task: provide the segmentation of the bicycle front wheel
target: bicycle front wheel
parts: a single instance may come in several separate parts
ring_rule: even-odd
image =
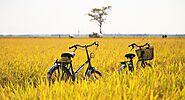
[[[102,73],[100,71],[96,70],[91,74],[97,79],[98,79],[102,77]]]
[[[145,61],[144,62],[140,61],[138,61],[137,64],[137,68],[140,67],[144,68],[147,67],[151,67],[153,66],[149,63]]]

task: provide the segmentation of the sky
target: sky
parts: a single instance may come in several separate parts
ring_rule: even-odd
[[[109,15],[107,17],[107,22],[102,26],[102,30],[104,34],[144,34],[142,33],[151,34],[185,34],[185,0],[0,0],[0,34],[61,34],[90,34],[93,32],[99,32],[99,28],[97,24],[91,21],[89,16],[87,14],[92,10],[90,9],[100,7],[109,5],[113,8],[109,11]]]

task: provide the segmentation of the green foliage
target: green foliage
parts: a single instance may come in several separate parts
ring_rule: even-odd
[[[89,20],[93,21],[97,22],[97,23],[100,28],[100,32],[102,35],[101,27],[102,29],[102,24],[106,22],[107,18],[106,20],[105,16],[108,15],[108,10],[112,9],[111,8],[111,6],[106,6],[108,7],[97,8],[93,8],[91,11],[91,13],[88,13],[88,17],[89,16],[92,18]]]

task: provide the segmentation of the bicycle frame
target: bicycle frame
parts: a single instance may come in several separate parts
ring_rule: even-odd
[[[91,58],[88,51],[88,47],[93,46],[91,45],[95,45],[98,46],[98,42],[94,42],[93,44],[83,46],[79,45],[78,44],[71,47],[69,47],[69,49],[74,48],[75,48],[74,53],[76,51],[77,47],[80,47],[85,48],[86,53],[87,61],[84,62],[86,63],[83,63],[75,72],[73,66],[72,67],[72,63],[70,63],[70,66],[68,70],[72,69],[71,70],[72,73],[71,73],[75,78],[79,72],[83,69],[86,64],[88,64],[88,66],[85,73],[84,77],[86,77],[88,75],[90,78],[90,74],[89,76],[88,73],[89,71],[93,71],[94,67],[92,67],[91,60]]]
[[[52,74],[57,71],[59,73],[55,73],[59,75],[57,75],[57,79],[60,80],[60,79],[63,80],[67,81],[69,78],[70,76],[72,79],[72,81],[75,81],[75,79],[78,73],[83,69],[86,64],[88,64],[88,66],[85,73],[84,78],[87,76],[90,77],[93,73],[93,77],[97,78],[98,80],[97,75],[101,77],[102,76],[101,72],[96,69],[92,66],[91,62],[91,58],[93,58],[93,53],[90,53],[89,55],[88,48],[89,47],[90,47],[94,45],[99,46],[98,42],[95,42],[89,45],[82,46],[77,44],[78,45],[74,45],[68,48],[70,49],[75,48],[73,52],[71,53],[62,53],[61,56],[61,61],[56,60],[53,66],[51,66],[51,67],[48,71],[47,77],[49,82],[49,86],[50,85],[52,77]],[[87,59],[88,60],[84,62],[86,63],[83,63],[75,72],[72,64],[71,56],[72,58],[74,57],[74,53],[78,47],[84,48],[86,53]],[[62,71],[62,76],[60,75],[60,71]],[[55,77],[54,75],[53,77]]]
[[[127,47],[131,47],[133,48],[129,51],[132,51],[133,50],[135,46],[139,48],[138,50],[139,50],[141,54],[141,58],[140,60],[138,56],[137,67],[138,65],[138,64],[141,60],[141,65],[144,69],[145,67],[145,65],[149,65],[151,68],[151,65],[149,63],[148,64],[144,58],[144,54],[145,52],[141,49],[143,48],[147,46],[148,46],[149,49],[150,45],[151,44],[147,43],[143,45],[140,45],[140,46],[134,43],[131,44]],[[128,61],[120,62],[121,63],[121,67],[119,68],[118,73],[122,73],[121,72],[124,68],[128,67],[130,71],[133,71],[134,70],[133,59],[135,56],[135,54],[129,53],[124,56],[128,59],[130,59]]]

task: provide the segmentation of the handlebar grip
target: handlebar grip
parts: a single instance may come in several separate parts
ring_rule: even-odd
[[[131,44],[127,47],[131,47],[132,45],[132,47],[137,46],[136,43],[133,43]]]
[[[69,47],[69,49],[75,48],[76,49],[77,48],[76,45],[72,45],[74,46]]]
[[[70,49],[75,48],[73,51],[74,53],[76,51],[77,47],[78,46],[74,45],[68,48]]]
[[[137,44],[133,43],[131,44],[127,47],[132,47],[130,51],[132,51],[133,50],[135,45]]]
[[[148,47],[150,47],[150,43],[148,43]]]
[[[71,49],[74,47],[72,46],[70,47],[68,48]]]
[[[98,48],[99,45],[99,42],[97,41],[96,40],[95,44]]]

